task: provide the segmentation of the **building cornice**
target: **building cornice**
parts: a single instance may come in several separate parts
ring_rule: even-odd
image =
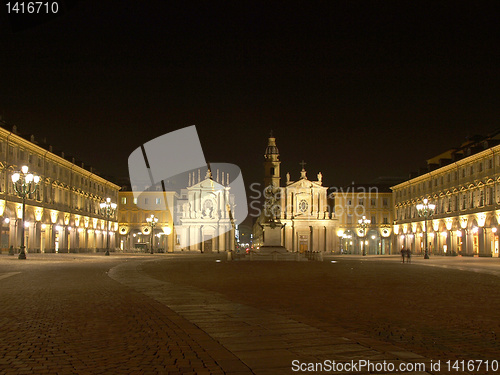
[[[455,170],[467,165],[478,161],[485,158],[490,155],[495,155],[496,153],[500,153],[500,144],[492,147],[469,156],[445,166],[439,168],[421,175],[414,178],[393,186],[390,188],[394,191],[426,180],[431,179],[437,175],[444,174],[451,171]]]
[[[102,183],[110,186],[116,189],[120,189],[121,187],[102,177],[73,163],[58,155],[42,147],[37,145],[26,139],[12,132],[0,127],[0,136],[4,136],[7,140],[8,144],[13,143],[21,145],[31,149],[31,150],[36,151],[39,155],[43,155],[44,158],[49,159],[58,163],[72,170],[76,171],[81,174],[95,179]]]

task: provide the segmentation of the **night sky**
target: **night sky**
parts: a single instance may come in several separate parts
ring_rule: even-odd
[[[308,176],[315,179],[317,172],[322,171],[325,186],[368,182],[379,176],[406,176],[436,154],[463,142],[467,136],[490,133],[499,127],[499,60],[498,15],[493,2],[385,1],[318,1],[216,2],[109,0],[76,2],[66,13],[47,22],[23,29],[8,21],[5,6],[0,13],[0,115],[22,133],[34,134],[117,180],[128,177],[127,162],[129,154],[144,142],[185,126],[196,125],[207,161],[233,163],[240,166],[246,183],[263,181],[262,161],[268,135],[273,130],[281,154],[283,179],[288,170],[294,180],[298,179],[302,158],[307,162]]]

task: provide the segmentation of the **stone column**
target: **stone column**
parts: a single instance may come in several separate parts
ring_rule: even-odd
[[[225,230],[228,229],[225,225],[223,228],[223,232],[219,234],[218,239],[218,251],[225,251],[226,249],[226,239],[225,239],[227,231],[226,233]]]
[[[478,255],[481,256],[485,256],[490,254],[486,254],[485,247],[485,230],[483,227],[479,227],[478,230],[477,237],[478,235]]]
[[[473,235],[471,231],[471,229],[464,231],[465,239],[464,243],[465,245],[465,249],[464,254],[469,255],[473,255],[474,250],[473,247]]]
[[[485,256],[490,256],[490,254],[493,255],[493,250],[491,246],[491,244],[493,237],[491,229],[487,228],[482,228],[482,229],[484,233],[484,252]]]
[[[292,249],[293,247],[293,235],[292,231],[293,229],[291,226],[287,225],[286,227],[285,225],[284,247],[288,250]]]

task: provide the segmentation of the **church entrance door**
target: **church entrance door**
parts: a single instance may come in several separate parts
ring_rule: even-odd
[[[212,236],[208,235],[205,235],[204,238],[203,249],[204,247],[204,252],[212,252]]]
[[[309,251],[309,239],[307,235],[299,235],[299,252],[302,253]]]

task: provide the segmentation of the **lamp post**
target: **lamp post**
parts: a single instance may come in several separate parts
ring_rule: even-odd
[[[40,177],[31,173],[28,173],[28,166],[24,166],[21,168],[21,172],[15,172],[12,176],[12,180],[16,194],[22,199],[22,216],[21,235],[22,233],[20,252],[18,258],[21,259],[26,259],[25,246],[25,205],[26,197],[35,192],[37,188],[40,181]]]
[[[106,251],[105,255],[108,256],[110,255],[109,250],[109,220],[110,216],[114,215],[115,211],[117,207],[117,204],[111,202],[111,198],[106,198],[106,201],[101,203],[100,206],[102,212],[106,217]]]
[[[146,218],[146,220],[148,224],[151,228],[150,232],[150,242],[151,254],[155,253],[154,252],[153,245],[154,245],[153,240],[154,232],[154,228],[158,222],[158,218],[157,218],[152,214],[150,217]]]
[[[416,205],[417,213],[418,211],[419,216],[424,217],[425,223],[425,238],[424,236],[425,244],[425,252],[424,259],[429,259],[428,249],[427,232],[427,222],[428,218],[432,216],[434,212],[435,208],[435,205],[433,204],[428,203],[428,199],[424,198],[426,199],[423,199],[423,204],[420,204]]]
[[[358,220],[358,225],[362,234],[361,238],[362,237],[363,238],[362,243],[362,255],[365,256],[366,256],[366,252],[365,248],[364,239],[366,234],[366,230],[367,226],[371,223],[371,220],[365,218],[365,216],[363,216],[361,217],[363,218]]]

